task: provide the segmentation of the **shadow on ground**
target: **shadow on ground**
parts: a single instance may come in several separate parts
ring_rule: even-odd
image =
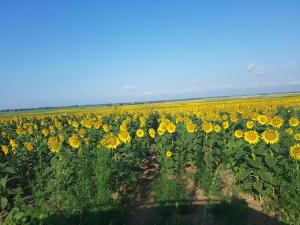
[[[245,200],[233,198],[235,199],[218,202],[212,202],[208,204],[194,203],[193,205],[190,201],[167,202],[162,203],[157,206],[144,208],[134,207],[129,207],[133,209],[121,210],[109,210],[78,215],[56,214],[50,216],[39,224],[50,225],[105,225],[285,225],[280,223],[276,219],[266,215],[253,209],[249,208]],[[141,218],[141,214],[146,216]],[[136,218],[140,218],[137,221]]]

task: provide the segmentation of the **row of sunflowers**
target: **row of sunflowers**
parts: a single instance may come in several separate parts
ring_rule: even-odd
[[[149,156],[154,156],[155,161],[159,166],[159,179],[179,184],[178,179],[184,179],[187,165],[194,165],[198,171],[194,177],[197,184],[202,188],[213,185],[202,184],[205,179],[198,174],[204,171],[213,176],[220,175],[216,172],[222,169],[230,170],[234,175],[241,190],[252,193],[259,201],[272,202],[272,211],[285,222],[289,220],[295,224],[299,214],[296,209],[299,198],[296,193],[300,190],[299,162],[300,158],[300,97],[294,97],[258,99],[243,99],[209,102],[185,102],[138,105],[88,109],[12,115],[0,117],[0,137],[1,201],[2,219],[9,224],[28,224],[38,221],[45,224],[53,222],[49,216],[59,212],[83,212],[107,208],[112,209],[122,207],[134,199],[134,192],[139,184],[137,176],[141,162]],[[153,189],[157,191],[156,200],[162,204],[166,200],[164,190]],[[294,198],[294,208],[287,208],[284,201],[288,201]],[[207,190],[208,195],[213,195],[214,192]]]

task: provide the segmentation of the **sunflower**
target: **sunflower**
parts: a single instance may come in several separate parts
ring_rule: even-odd
[[[300,133],[298,133],[294,135],[295,140],[299,141],[300,139]]]
[[[186,127],[186,131],[187,129],[188,133],[193,133],[197,130],[197,126],[191,122],[189,122],[185,125]]]
[[[74,149],[78,149],[80,146],[80,142],[77,136],[76,135],[72,135],[68,140],[69,145]]]
[[[289,120],[289,122],[290,126],[295,127],[299,125],[299,120],[297,118],[293,117]]]
[[[73,120],[72,125],[74,128],[78,128],[79,127],[79,123],[76,121],[74,121]]]
[[[234,133],[234,136],[237,138],[242,138],[244,134],[242,130],[238,129],[240,130],[236,130]]]
[[[136,136],[140,138],[144,137],[144,131],[142,129],[138,129],[136,132]]]
[[[104,132],[106,132],[106,133],[110,131],[110,127],[106,124],[104,124],[103,127],[102,127]]]
[[[205,122],[202,124],[202,128],[205,133],[209,133],[213,131],[213,124],[210,122]]]
[[[213,128],[213,130],[217,133],[219,133],[221,131],[221,127],[219,125],[215,125]]]
[[[246,124],[246,126],[248,129],[252,129],[254,126],[254,121],[248,121]]]
[[[265,125],[268,121],[268,117],[265,115],[259,115],[257,119],[260,124]]]
[[[176,125],[173,123],[171,122],[166,125],[166,129],[168,132],[169,133],[174,133],[176,130]]]
[[[155,138],[156,132],[153,128],[150,128],[148,132],[149,132],[149,136],[152,138]]]
[[[118,135],[119,139],[123,142],[126,143],[130,143],[131,142],[131,138],[128,132],[126,131],[120,131],[120,133]]]
[[[6,155],[9,153],[9,149],[8,146],[4,145],[3,146],[2,144],[1,149],[5,156]]]
[[[17,143],[12,139],[10,139],[10,145],[13,150],[15,150],[17,147]]]
[[[120,144],[120,142],[118,138],[119,137],[117,137],[112,134],[110,134],[105,137],[104,138],[101,142],[101,144],[105,146],[107,148],[113,150],[117,148]]]
[[[250,131],[246,131],[244,134],[244,140],[250,144],[257,144],[259,140],[259,136],[257,132],[254,130],[248,130]]]
[[[86,134],[86,130],[83,128],[82,127],[79,131],[79,135],[82,139]]]
[[[282,117],[278,116],[274,116],[270,124],[274,127],[277,128],[279,128],[283,125],[284,121]]]
[[[293,129],[289,128],[288,128],[285,130],[288,135],[289,135],[293,134]]]
[[[169,158],[172,156],[172,152],[168,150],[168,151],[165,152],[165,156]]]
[[[166,131],[166,125],[164,123],[160,123],[160,124],[157,130],[157,132],[161,137]]]
[[[43,130],[41,131],[44,136],[47,137],[49,133],[49,131],[48,130],[44,128],[45,129],[41,129]]]
[[[226,121],[222,123],[224,129],[227,129],[229,127],[229,123],[230,122]]]
[[[33,150],[33,145],[29,142],[24,142],[24,146],[27,151],[29,151]]]
[[[300,160],[300,144],[296,144],[292,146],[291,145],[289,152],[290,152],[290,156],[295,159],[298,160]]]
[[[54,137],[50,137],[48,140],[48,146],[51,152],[55,153],[59,151],[60,149],[60,143],[58,139],[59,138]]]
[[[274,144],[278,143],[279,139],[279,132],[275,130],[267,130],[262,133],[262,138],[265,143],[270,144]]]

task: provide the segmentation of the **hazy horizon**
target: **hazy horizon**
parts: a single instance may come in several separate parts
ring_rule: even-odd
[[[290,1],[281,2],[255,0],[250,2],[230,1],[214,3],[191,1],[90,1],[86,2],[78,1],[0,1],[0,74],[1,84],[0,109],[11,109],[99,104],[126,102],[135,102],[236,95],[282,92],[300,92],[300,12],[300,1]]]

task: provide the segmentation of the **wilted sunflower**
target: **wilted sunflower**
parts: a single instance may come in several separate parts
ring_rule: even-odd
[[[293,117],[289,120],[289,122],[290,126],[295,127],[299,125],[299,120],[297,118]]]
[[[150,128],[148,132],[149,132],[149,136],[152,138],[155,138],[156,132],[153,128]]]
[[[262,138],[265,143],[270,144],[274,144],[278,143],[279,139],[279,132],[275,130],[267,130],[262,133]]]
[[[244,134],[242,130],[239,129],[234,132],[234,136],[237,138],[242,138]]]
[[[29,142],[24,142],[24,146],[27,151],[29,151],[33,150],[33,145]]]
[[[168,151],[165,152],[165,156],[169,158],[172,156],[172,152],[168,150]]]
[[[295,159],[298,160],[300,160],[300,144],[296,144],[290,147],[290,156]]]
[[[126,143],[130,143],[131,139],[131,138],[128,132],[126,131],[120,131],[118,135],[119,139],[123,142]]]
[[[268,117],[265,115],[259,115],[257,119],[257,120],[260,124],[265,125],[268,121]]]
[[[82,127],[79,131],[79,135],[82,139],[86,134],[86,130],[83,128]]]
[[[77,136],[76,135],[72,135],[68,140],[69,145],[74,149],[78,149],[80,146],[80,142]]]
[[[54,137],[50,137],[48,140],[48,146],[51,152],[55,153],[59,151],[60,149],[60,143],[58,139],[59,138]]]
[[[259,140],[259,136],[257,132],[254,130],[248,130],[250,131],[246,131],[244,134],[244,140],[250,144],[257,144]]]
[[[176,125],[173,123],[171,122],[166,125],[166,129],[168,132],[169,133],[174,133],[176,130]]]
[[[6,155],[9,153],[9,149],[8,146],[4,145],[3,146],[2,144],[1,149],[5,156]]]
[[[138,129],[136,132],[136,136],[140,138],[144,137],[144,131],[142,129]]]
[[[205,122],[202,124],[202,128],[205,133],[209,133],[213,131],[213,124],[210,122]]]

